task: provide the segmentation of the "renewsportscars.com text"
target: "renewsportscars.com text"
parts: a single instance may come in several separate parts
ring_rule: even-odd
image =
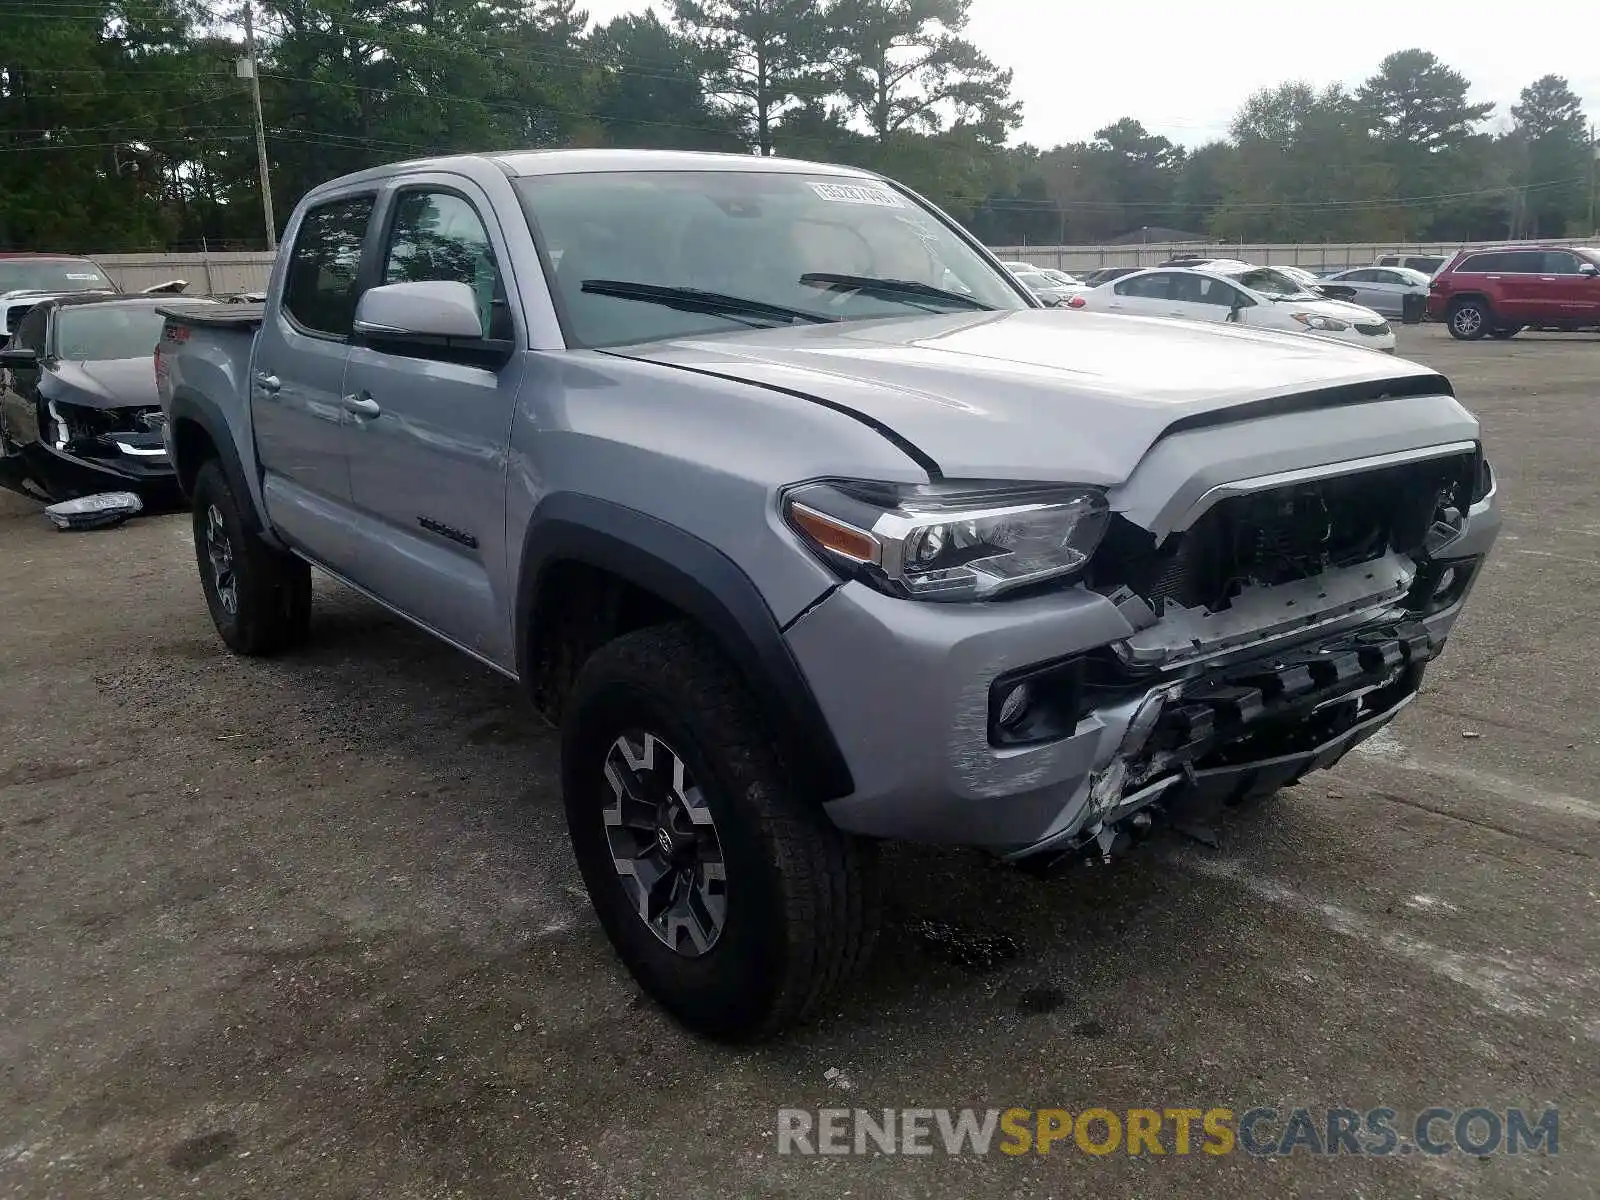
[[[1390,1107],[1309,1109],[1257,1106],[1240,1111],[1224,1107],[1040,1109],[782,1109],[777,1116],[777,1152],[790,1155],[953,1155],[1081,1153],[1091,1155],[1247,1155],[1259,1157],[1292,1155],[1337,1156],[1559,1153],[1559,1110],[1429,1107],[1407,1119]]]

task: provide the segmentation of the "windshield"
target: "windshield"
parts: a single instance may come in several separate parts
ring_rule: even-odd
[[[585,346],[614,346],[694,334],[748,328],[760,313],[706,310],[710,305],[669,303],[670,297],[646,298],[642,289],[583,289],[584,280],[645,285],[650,289],[690,289],[833,321],[1027,307],[1027,303],[986,260],[937,216],[882,183],[848,177],[755,171],[642,171],[533,176],[515,182],[549,257],[570,340]],[[851,286],[816,276],[910,282],[907,288]]]
[[[118,304],[67,306],[58,311],[57,355],[71,361],[93,361],[152,356],[161,335],[164,318],[153,304]]]
[[[73,292],[97,290],[113,290],[110,282],[94,263],[83,260],[44,260],[8,261],[0,260],[0,293],[24,290],[50,292]]]
[[[1311,300],[1319,298],[1307,289],[1303,283],[1282,271],[1271,268],[1257,268],[1233,275],[1232,278],[1243,286],[1260,294],[1275,299]]]

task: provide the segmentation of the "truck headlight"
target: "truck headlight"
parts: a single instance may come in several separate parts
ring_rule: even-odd
[[[906,486],[851,480],[831,480],[794,487],[781,499],[784,519],[816,553],[837,569],[892,595],[915,599],[951,601],[987,599],[1018,588],[1071,575],[1085,566],[1105,531],[1110,515],[1103,491],[1091,487],[1048,485],[939,484]]]
[[[1292,319],[1311,329],[1326,331],[1344,331],[1350,328],[1349,323],[1336,318],[1314,314],[1297,312],[1289,314]]]

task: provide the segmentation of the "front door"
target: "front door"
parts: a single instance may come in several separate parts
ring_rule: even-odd
[[[1581,268],[1587,261],[1571,251],[1563,250],[1551,250],[1543,252],[1545,270],[1541,278],[1544,287],[1548,288],[1559,306],[1565,321],[1575,324],[1587,325],[1600,324],[1600,276],[1581,274]]]
[[[269,304],[252,361],[248,387],[257,456],[263,470],[263,497],[273,529],[312,558],[347,576],[354,570],[357,543],[348,524],[351,499],[348,452],[352,418],[341,401],[363,246],[377,196],[371,192],[334,199],[306,211],[286,248],[279,304]]]
[[[365,347],[358,342],[350,354],[344,385],[347,398],[367,411],[354,417],[350,466],[357,521],[363,532],[362,558],[355,581],[467,650],[505,666],[512,661],[512,634],[503,616],[514,607],[499,591],[506,587],[505,507],[507,451],[521,365],[518,355],[498,370],[418,349],[415,356]],[[518,335],[514,285],[501,265],[508,261],[505,241],[485,196],[456,176],[436,183],[412,177],[388,196],[376,284],[443,280],[467,283],[477,293],[485,337],[524,344]]]

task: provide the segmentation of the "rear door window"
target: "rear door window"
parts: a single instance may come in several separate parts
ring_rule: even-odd
[[[1153,273],[1126,279],[1116,284],[1113,290],[1119,295],[1142,298],[1165,299],[1169,298],[1170,275],[1166,273]]]
[[[1507,261],[1501,269],[1506,272],[1517,274],[1539,274],[1545,271],[1545,254],[1539,251],[1512,251],[1500,256]]]
[[[347,338],[351,330],[358,294],[358,275],[363,245],[375,198],[369,195],[338,200],[314,208],[305,213],[290,253],[282,304],[289,317],[305,331],[328,337]]]
[[[1457,269],[1457,273],[1499,273],[1509,270],[1507,263],[1509,255],[1501,253],[1481,253],[1470,255]]]

